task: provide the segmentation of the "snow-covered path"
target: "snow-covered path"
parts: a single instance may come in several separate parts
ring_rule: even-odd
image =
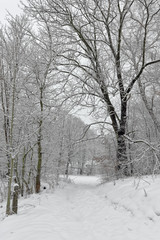
[[[157,216],[156,222],[152,219],[142,216],[142,214],[134,215],[134,213],[131,209],[121,205],[120,202],[112,201],[107,195],[103,186],[101,187],[95,185],[93,181],[86,184],[80,181],[75,184],[71,184],[62,189],[56,190],[54,194],[49,194],[45,193],[38,195],[34,195],[29,199],[24,199],[20,204],[19,212],[17,216],[11,216],[0,222],[0,239],[3,240],[77,240],[141,240],[156,240],[160,239],[160,232],[159,228],[160,221]]]

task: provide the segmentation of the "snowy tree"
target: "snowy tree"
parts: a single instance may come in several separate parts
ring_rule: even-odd
[[[7,161],[8,189],[7,206],[6,210],[6,214],[11,214],[10,203],[12,179],[17,170],[17,158],[21,148],[23,144],[20,139],[23,129],[21,122],[21,117],[19,120],[19,105],[20,107],[19,95],[21,91],[22,83],[21,78],[24,65],[24,54],[26,50],[26,43],[25,39],[26,35],[25,27],[27,27],[27,20],[24,16],[20,17],[17,16],[14,20],[12,18],[8,19],[8,25],[6,28],[1,30],[1,45],[0,43],[1,50],[0,55],[1,53],[1,108],[3,113],[4,135],[5,143],[5,147],[3,147],[3,151],[5,152]]]
[[[154,43],[159,41],[159,35],[153,26],[158,23],[159,11],[158,1],[141,1],[137,0],[117,1],[108,1],[108,2],[93,0],[88,2],[80,0],[70,1],[62,1],[64,0],[54,1],[47,0],[42,3],[41,1],[33,2],[28,0],[28,8],[38,15],[44,14],[48,17],[48,21],[52,22],[55,29],[59,29],[59,40],[61,43],[65,42],[65,49],[61,55],[63,59],[61,63],[63,66],[62,71],[69,74],[69,79],[78,86],[81,84],[81,91],[75,90],[75,95],[79,95],[84,96],[88,95],[96,99],[100,99],[107,108],[109,116],[117,141],[117,159],[116,170],[126,175],[130,174],[129,173],[126,150],[126,144],[125,137],[126,133],[127,111],[127,106],[130,94],[136,82],[143,74],[149,66],[160,63],[159,58],[154,59],[150,59],[150,49]],[[114,96],[120,100],[118,106],[114,104]],[[155,44],[156,49],[159,46]],[[134,63],[132,58],[134,54]]]

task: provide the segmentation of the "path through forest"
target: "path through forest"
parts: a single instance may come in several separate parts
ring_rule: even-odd
[[[158,225],[148,218],[141,215],[135,215],[131,209],[121,205],[119,201],[109,199],[107,195],[107,187],[101,186],[97,186],[98,181],[94,178],[74,178],[75,183],[67,185],[63,188],[57,189],[53,194],[45,192],[39,195],[34,195],[27,199],[20,200],[19,212],[17,216],[12,216],[4,219],[0,224],[0,239],[5,240],[66,240],[135,240],[139,239],[152,240],[157,240],[160,233]],[[122,198],[124,193],[122,192]]]

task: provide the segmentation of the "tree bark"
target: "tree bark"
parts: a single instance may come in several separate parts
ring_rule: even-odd
[[[43,89],[41,86],[40,91],[40,116],[39,125],[38,138],[37,142],[38,148],[38,160],[37,167],[36,184],[35,189],[36,193],[39,193],[40,191],[40,187],[41,183],[40,182],[41,178],[41,174],[42,158],[42,127],[43,119],[42,121],[43,115]]]
[[[125,138],[126,131],[127,113],[127,99],[123,92],[121,93],[123,93],[121,97],[121,113],[120,126],[117,132],[117,162],[116,171],[117,171],[119,176],[127,176],[131,174],[129,174],[128,165],[127,148]]]
[[[12,214],[17,214],[18,210],[18,198],[19,188],[18,184],[15,184],[14,187],[13,197],[12,208]]]
[[[37,142],[38,146],[38,157],[37,170],[36,181],[36,185],[35,190],[36,188],[36,193],[39,193],[40,191],[40,187],[41,183],[40,185],[41,173],[42,157],[42,153],[41,138],[41,122],[40,124],[39,129],[38,144]]]
[[[7,177],[9,178],[8,181],[8,189],[7,200],[6,211],[6,215],[10,215],[11,213],[11,208],[10,210],[11,206],[10,207],[11,199],[11,187],[13,175],[14,165],[14,158],[11,159],[11,164],[10,175]]]
[[[117,161],[116,170],[115,168],[116,172],[116,173],[118,177],[127,176],[129,175],[128,165],[127,152],[126,148],[126,144],[124,136],[125,133],[121,131],[118,132],[117,141]]]

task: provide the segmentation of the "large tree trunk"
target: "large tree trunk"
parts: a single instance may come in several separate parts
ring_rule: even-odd
[[[129,175],[128,162],[127,155],[127,151],[126,144],[124,136],[125,132],[119,130],[117,137],[117,162],[116,167],[115,171],[116,169],[116,174],[118,177],[127,176]]]
[[[116,172],[118,177],[129,176],[130,174],[129,170],[129,166],[127,154],[127,148],[125,138],[126,131],[127,113],[127,97],[123,94],[122,93],[121,100],[121,113],[120,126],[117,132],[117,159]]]

